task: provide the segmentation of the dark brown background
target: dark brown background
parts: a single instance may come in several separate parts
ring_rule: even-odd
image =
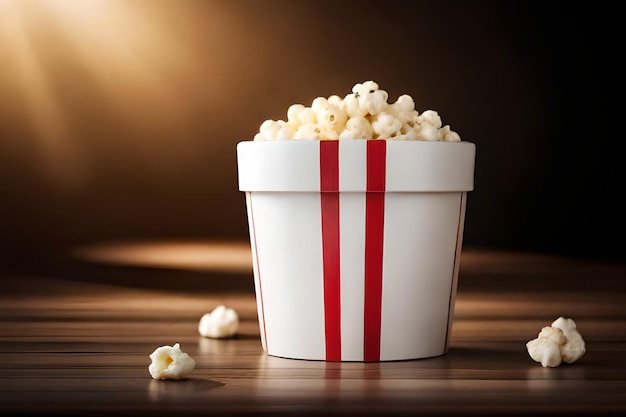
[[[262,120],[283,118],[290,103],[309,104],[316,96],[345,95],[357,81],[376,80],[392,101],[404,92],[413,96],[418,110],[435,109],[464,139],[477,144],[475,190],[469,196],[464,247],[512,249],[624,260],[624,219],[618,199],[624,188],[618,147],[623,131],[616,105],[618,89],[616,8],[605,2],[481,1],[307,1],[295,0],[111,1],[101,9],[72,2],[18,2],[19,6],[0,6],[0,247],[4,265],[38,259],[78,245],[114,239],[165,238],[248,239],[243,195],[237,190],[235,143],[252,138]]]

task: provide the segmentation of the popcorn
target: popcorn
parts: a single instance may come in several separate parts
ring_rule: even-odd
[[[325,107],[320,109],[317,113],[317,117],[318,123],[324,128],[332,129],[338,132],[344,129],[348,118],[344,111],[338,106],[333,104],[328,103]]]
[[[343,100],[343,106],[346,113],[350,118],[357,117],[365,117],[368,112],[360,107],[359,100],[358,96],[354,94],[348,94]]]
[[[237,333],[239,324],[239,319],[237,314],[234,309],[225,307],[223,304],[214,309],[211,313],[207,313],[202,316],[199,323],[198,328],[199,333],[204,337],[215,338],[225,338],[233,336]]]
[[[586,352],[585,342],[579,332],[577,331],[575,322],[569,318],[560,317],[550,325],[542,328],[537,338],[527,342],[526,347],[531,358],[537,362],[541,363],[543,367],[556,367],[560,366],[562,362],[569,363],[573,363],[580,359]]]
[[[394,115],[397,119],[401,121],[403,124],[412,123],[414,119],[414,116],[418,116],[418,114],[415,110],[415,104],[412,98],[408,95],[404,94],[399,97],[396,102],[389,106],[387,111]]]
[[[438,141],[441,139],[439,130],[433,125],[429,123],[422,123],[415,128],[416,136],[418,140],[429,141]]]
[[[183,379],[195,368],[195,361],[188,354],[181,351],[179,342],[172,346],[162,346],[156,349],[153,353],[149,355],[152,361],[149,367],[149,371],[153,379],[159,379],[163,380],[170,379],[174,380]]]
[[[438,112],[431,110],[427,110],[420,115],[422,123],[426,123],[433,126],[438,129],[442,127],[442,122]]]
[[[294,139],[309,139],[320,140],[324,139],[324,134],[323,136],[322,129],[316,124],[306,124],[301,126],[300,126],[294,135]]]
[[[365,117],[361,116],[356,116],[350,118],[346,124],[346,129],[340,134],[339,139],[359,139],[371,137],[374,135],[373,127],[370,123]]]
[[[443,126],[442,120],[437,111],[427,110],[420,114],[415,109],[415,103],[412,97],[406,94],[401,95],[394,103],[388,103],[388,93],[372,80],[354,85],[350,93],[343,98],[337,95],[332,95],[327,98],[316,97],[309,108],[299,103],[289,106],[287,113],[287,121],[279,120],[266,120],[260,127],[259,131],[254,137],[255,141],[289,140],[294,139],[328,140],[381,139],[435,141],[460,142],[460,136],[447,125]]]
[[[566,340],[565,336],[561,330],[557,328],[547,326],[543,327],[538,336],[539,339],[543,338],[547,339],[558,346],[565,344]]]
[[[384,113],[386,112],[381,112],[376,119],[372,123],[372,127],[376,136],[386,138],[391,138],[397,135],[402,127],[402,122],[390,114]]]
[[[361,84],[357,84],[353,87],[352,91],[358,98],[359,107],[364,110],[366,114],[375,115],[382,112],[387,105],[388,95],[386,91],[379,89],[379,85],[372,81],[367,81]]]
[[[324,139],[324,134],[323,136],[322,129],[316,124],[306,124],[299,127],[295,133],[293,139],[307,139],[320,140]]]
[[[393,139],[400,140],[416,140],[417,136],[414,128],[407,124],[404,124],[401,129],[399,133],[394,136]]]
[[[527,349],[532,359],[541,363],[543,367],[557,367],[561,364],[562,360],[560,349],[560,346],[554,343],[550,340],[546,338],[538,338],[527,342]]]
[[[566,340],[565,344],[561,348],[562,360],[567,363],[573,363],[580,359],[586,352],[586,346],[581,334],[577,330],[575,322],[570,318],[560,317],[551,324],[551,326],[560,329],[565,336]]]
[[[441,130],[442,138],[443,141],[453,142],[457,142],[460,141],[460,137],[457,132],[452,131],[449,125],[445,125]]]
[[[292,127],[286,122],[281,120],[277,121],[271,120],[267,120],[261,125],[259,133],[255,136],[255,140],[285,140],[293,137],[294,132]]]

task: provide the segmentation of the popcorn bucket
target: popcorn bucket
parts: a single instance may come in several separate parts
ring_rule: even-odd
[[[440,142],[377,140],[348,140],[332,141],[288,140],[284,141],[248,141],[237,144],[239,190],[245,192],[252,254],[258,316],[262,346],[268,355],[295,359],[371,362],[414,359],[443,355],[447,352],[454,310],[467,192],[473,189],[475,145],[469,142]]]

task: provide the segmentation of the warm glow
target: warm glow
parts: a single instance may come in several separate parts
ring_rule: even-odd
[[[248,242],[196,241],[150,241],[128,242],[111,242],[94,245],[77,249],[73,254],[76,258],[87,261],[112,265],[125,266],[203,271],[216,271],[236,273],[252,273],[252,260],[250,246]]]
[[[39,150],[49,164],[54,166],[61,177],[67,178],[69,173],[65,170],[73,170],[78,167],[70,165],[76,160],[71,153],[76,149],[71,149],[65,139],[67,128],[63,115],[47,82],[44,70],[36,53],[22,16],[23,12],[20,1],[4,0],[0,3],[0,48],[9,59],[2,59],[4,75],[14,82],[17,95],[22,99],[30,117],[31,126],[40,139]]]
[[[37,140],[35,156],[46,175],[61,185],[70,187],[78,185],[89,172],[88,148],[84,144],[90,131],[76,110],[90,112],[90,117],[100,112],[132,126],[147,126],[158,130],[161,123],[167,122],[171,125],[184,125],[187,108],[182,93],[165,80],[173,68],[190,68],[192,55],[184,41],[165,28],[168,13],[175,16],[176,10],[169,12],[152,3],[103,0],[72,1],[68,0],[0,0],[0,89],[5,103],[10,102],[12,113],[25,119],[20,123],[13,122],[21,129],[28,129]],[[139,120],[138,113],[150,120]],[[4,145],[18,147],[19,143]],[[137,109],[148,109],[142,114]]]

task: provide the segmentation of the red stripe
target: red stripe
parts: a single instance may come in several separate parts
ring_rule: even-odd
[[[320,188],[321,192],[339,192],[339,142],[335,140],[325,140],[320,142]]]
[[[259,299],[261,310],[261,316],[263,324],[263,336],[265,348],[266,352],[269,353],[269,348],[268,348],[264,309],[263,296],[258,252],[258,247],[257,243],[254,216],[254,212],[252,206],[252,192],[246,192],[246,195],[248,204],[248,208],[250,215],[250,220],[252,228],[252,239],[254,243],[255,256],[254,257],[256,265],[257,276],[259,285]]]
[[[382,140],[367,141],[367,183],[365,223],[365,289],[364,312],[364,362],[380,361],[381,320],[382,312],[382,283],[383,261],[384,218],[386,171],[386,142]]]
[[[340,293],[340,227],[339,220],[340,216],[339,197],[338,191],[339,187],[339,141],[320,141],[320,175],[321,209],[322,247],[324,284],[324,313],[326,356],[326,361],[341,361]]]

